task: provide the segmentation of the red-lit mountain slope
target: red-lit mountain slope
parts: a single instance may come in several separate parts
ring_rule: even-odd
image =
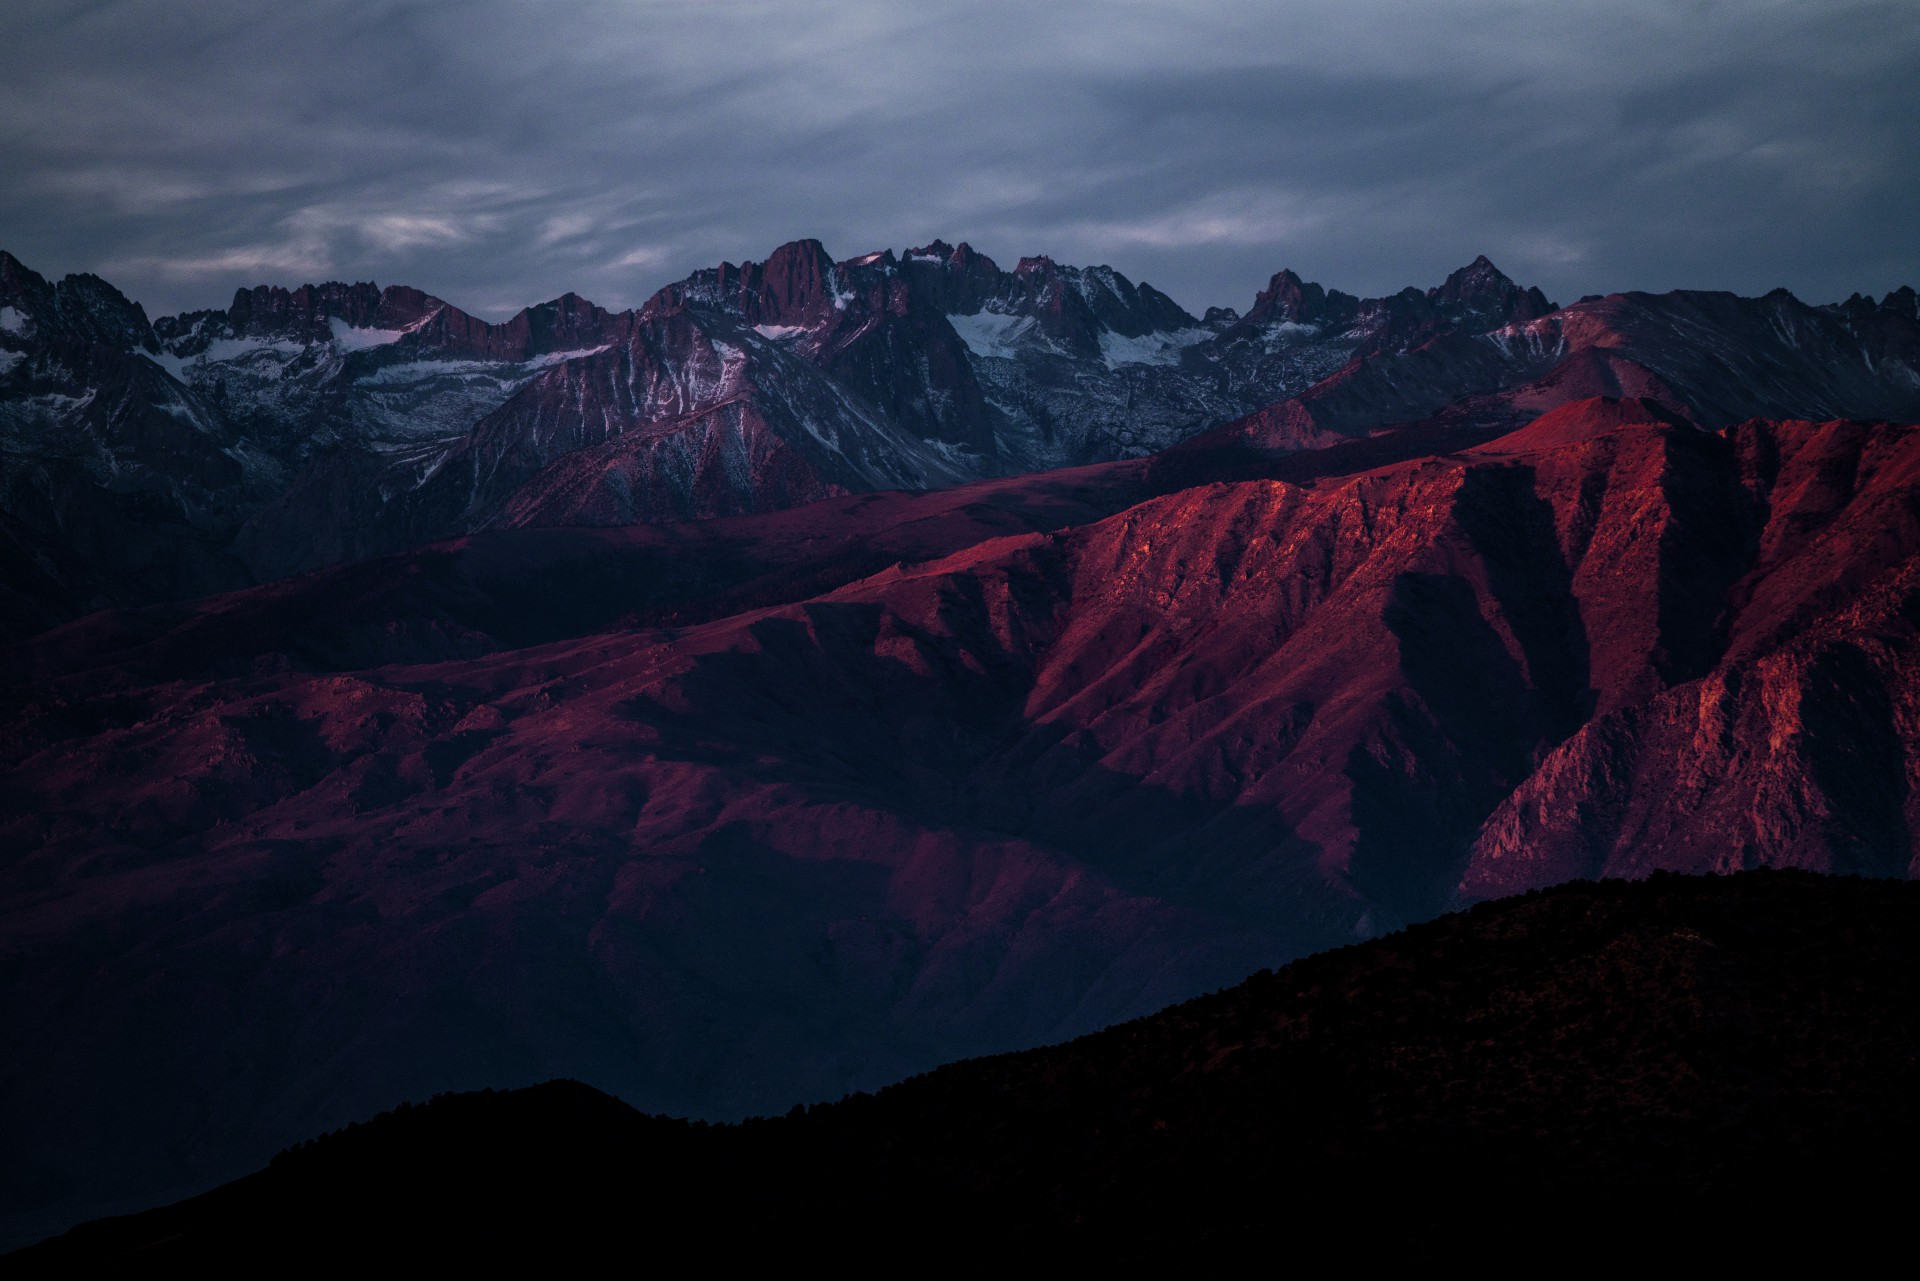
[[[1920,665],[1914,630],[1920,619],[1920,511],[1915,429],[1865,425],[1752,422],[1728,430],[1724,452],[1748,511],[1747,546],[1720,596],[1690,603],[1678,589],[1662,592],[1660,611],[1714,616],[1713,662],[1675,669],[1679,679],[1652,696],[1608,708],[1548,757],[1489,819],[1475,844],[1461,889],[1476,898],[1580,876],[1635,875],[1663,865],[1723,871],[1764,864],[1911,876],[1916,867],[1915,739],[1920,730]]]
[[[1709,434],[1650,401],[1571,404],[1499,442],[1343,477],[1198,486],[1061,532],[1015,532],[790,602],[664,629],[592,631],[528,649],[488,632],[472,656],[348,671],[322,656],[254,644],[243,670],[52,660],[7,695],[4,770],[5,1037],[33,1048],[0,1084],[0,1114],[20,1140],[11,1203],[73,1204],[221,1176],[308,1132],[436,1090],[575,1074],[649,1107],[723,1115],[879,1083],[947,1058],[1076,1034],[1234,979],[1252,969],[1434,913],[1456,898],[1613,865],[1582,840],[1614,830],[1637,868],[1775,862],[1904,874],[1911,852],[1912,660],[1920,437],[1908,426],[1756,422]],[[1700,790],[1661,810],[1658,767]],[[1650,843],[1648,813],[1677,833]],[[114,641],[81,628],[75,648]]]

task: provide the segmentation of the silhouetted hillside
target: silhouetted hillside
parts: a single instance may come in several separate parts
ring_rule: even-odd
[[[1683,1234],[1751,1250],[1835,1232],[1835,1257],[1899,1222],[1874,1216],[1910,1197],[1920,1055],[1920,886],[1764,870],[1727,877],[1574,884],[1490,904],[1258,976],[1233,988],[1058,1047],[957,1064],[879,1092],[769,1120],[717,1127],[644,1116],[578,1083],[453,1096],[394,1112],[281,1155],[268,1170],[177,1206],[84,1226],[26,1256],[49,1265],[128,1254],[177,1262],[335,1257],[569,1255],[615,1249],[638,1264],[670,1241],[720,1262],[746,1255],[921,1267],[958,1263],[1001,1247],[1068,1245],[1087,1254],[1228,1243],[1299,1252],[1479,1254],[1553,1231],[1563,1258]]]

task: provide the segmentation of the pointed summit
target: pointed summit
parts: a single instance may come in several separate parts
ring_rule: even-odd
[[[7,251],[0,250],[0,286],[7,286],[19,282],[35,282],[36,287],[44,288],[46,283],[43,278]]]
[[[1303,281],[1291,268],[1284,268],[1271,278],[1267,287],[1260,292],[1245,319],[1254,323],[1315,323],[1326,319],[1328,294],[1325,289],[1317,283]]]
[[[143,308],[101,277],[90,273],[67,275],[55,287],[55,300],[61,321],[69,330],[90,340],[125,349],[157,350],[150,323]]]
[[[1499,296],[1519,288],[1514,281],[1504,273],[1483,253],[1469,264],[1451,273],[1442,285],[1428,292],[1428,296],[1437,302],[1460,301]]]
[[[1535,319],[1557,309],[1538,288],[1522,288],[1482,253],[1466,266],[1450,274],[1443,284],[1427,292],[1427,299],[1450,316],[1485,321],[1489,328]]]
[[[997,273],[999,269],[991,258],[978,252],[967,241],[962,241],[953,251],[951,257],[953,264],[957,269],[972,270],[982,267],[986,270]]]
[[[0,251],[0,306],[9,307],[27,317],[37,317],[42,311],[51,311],[54,293],[53,286],[44,278],[6,251]]]

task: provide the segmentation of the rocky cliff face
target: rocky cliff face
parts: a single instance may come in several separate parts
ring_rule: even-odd
[[[1739,533],[1708,571],[1725,587],[1703,601],[1671,588],[1660,597],[1660,613],[1677,621],[1690,614],[1703,640],[1669,648],[1670,678],[1646,697],[1608,708],[1555,751],[1488,819],[1473,845],[1460,891],[1472,899],[1580,877],[1641,874],[1660,867],[1723,871],[1758,865],[1797,866],[1869,876],[1911,876],[1916,870],[1914,778],[1920,713],[1915,624],[1920,598],[1913,429],[1830,423],[1749,423],[1730,429],[1711,457],[1713,482],[1732,499],[1724,516]],[[1670,509],[1659,514],[1662,544],[1677,545],[1684,538]]]

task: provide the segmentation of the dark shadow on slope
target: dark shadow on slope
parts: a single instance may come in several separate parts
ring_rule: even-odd
[[[1491,592],[1521,647],[1528,681],[1543,708],[1549,745],[1563,740],[1591,717],[1597,695],[1590,685],[1588,637],[1572,592],[1572,571],[1560,549],[1552,508],[1537,494],[1533,467],[1517,465],[1503,468],[1477,467],[1464,472],[1453,516],[1485,563]]]
[[[245,676],[259,664],[325,672],[461,658],[613,630],[691,625],[821,595],[899,563],[936,559],[988,539],[1090,523],[1139,499],[1138,467],[1114,465],[978,484],[936,493],[874,493],[761,516],[623,529],[571,528],[488,530],[460,540],[338,566],[208,600],[107,611],[0,655],[0,676],[37,680],[97,668],[161,679]]]
[[[1242,442],[1215,439],[1211,433],[1156,455],[1149,462],[1146,497],[1163,495],[1205,484],[1269,479],[1308,486],[1319,480],[1347,476],[1417,458],[1458,452],[1497,438],[1514,427],[1511,417],[1499,417],[1493,421],[1433,419],[1398,426],[1375,435],[1313,450],[1277,452]]]
[[[1824,834],[1838,870],[1869,876],[1907,876],[1913,843],[1906,814],[1909,797],[1907,755],[1889,691],[1871,659],[1854,645],[1834,645],[1824,649],[1810,670],[1800,712],[1805,755],[1816,783],[1833,803]]]
[[[1724,653],[1731,614],[1728,605],[1731,588],[1753,564],[1765,511],[1740,484],[1739,469],[1728,441],[1719,435],[1681,429],[1663,434],[1669,461],[1661,477],[1671,521],[1661,533],[1657,615],[1660,644],[1652,663],[1669,686],[1705,676]]]
[[[1355,746],[1345,771],[1352,784],[1351,814],[1356,836],[1348,874],[1355,887],[1401,922],[1421,920],[1443,910],[1478,826],[1527,771],[1546,730],[1545,718],[1520,667],[1484,616],[1472,585],[1457,576],[1405,572],[1397,576],[1383,620],[1399,641],[1401,672],[1409,694],[1391,694],[1371,738]]]
[[[1011,652],[985,628],[989,613],[977,579],[958,577],[939,610],[946,628],[929,633],[874,604],[814,603],[802,619],[770,616],[751,625],[756,650],[702,655],[682,682],[689,704],[681,711],[644,698],[629,704],[629,714],[661,730],[660,757],[718,766],[765,784],[800,789],[812,802],[854,801],[982,844],[1013,836],[1085,865],[1123,890],[1287,939],[1300,932],[1288,956],[1346,940],[1360,907],[1326,884],[1315,869],[1316,846],[1297,838],[1271,807],[1228,804],[1146,783],[1101,765],[1099,749],[1067,727],[1034,725],[1023,716],[1038,643]],[[1011,589],[1044,632],[1052,614],[1038,582]],[[913,647],[913,658],[875,656],[882,629]]]

